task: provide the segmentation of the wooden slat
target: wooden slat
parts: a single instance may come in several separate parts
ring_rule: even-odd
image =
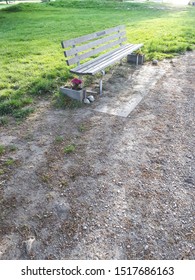
[[[121,26],[116,26],[118,27],[111,28],[101,31],[86,35],[76,38],[70,40],[64,41],[61,42],[63,48],[70,47],[74,45],[80,44],[84,42],[86,42],[90,40],[98,38],[102,36],[104,36],[110,34],[114,32],[117,32],[121,30],[125,30],[125,28],[122,24]]]
[[[120,38],[119,40],[115,41],[112,42],[106,45],[104,45],[102,46],[85,53],[74,57],[66,61],[68,65],[69,66],[76,63],[81,61],[92,56],[104,51],[113,47],[122,43],[127,39],[125,38]]]
[[[95,66],[91,67],[90,72],[91,73],[93,73],[93,75],[98,72],[113,64],[123,58],[127,55],[131,53],[136,50],[137,50],[137,47],[134,46],[130,49],[122,50],[124,51],[120,53],[120,54],[112,56],[112,58],[108,57],[109,58],[105,61],[101,61],[103,62],[99,63]],[[85,72],[89,72],[87,71],[86,70],[83,74],[87,74]]]
[[[101,38],[83,45],[79,46],[77,46],[69,50],[67,50],[64,52],[66,57],[72,56],[79,53],[87,50],[93,47],[99,47],[97,46],[107,42],[111,41],[115,39],[124,37],[126,34],[126,32],[121,32],[119,33],[113,34],[109,36]]]
[[[116,49],[111,50],[109,53],[106,53],[94,59],[80,65],[74,68],[73,70],[81,71],[85,71],[87,69],[91,68],[92,66],[97,64],[103,61],[104,59],[105,61],[108,57],[108,56],[112,57],[110,56],[116,55],[116,54],[121,52],[121,49],[131,46],[133,46],[133,44],[127,44],[129,45],[125,45],[121,47],[119,47]]]
[[[73,72],[72,73],[88,75],[93,75],[111,65],[118,61],[128,54],[129,54],[143,46],[143,44],[133,45],[134,44],[130,44],[119,48],[114,51],[110,52],[107,54],[97,58],[98,59],[95,59],[89,63],[84,64],[69,71]]]
[[[73,69],[76,69],[80,71],[85,71],[87,69],[92,67],[92,66],[102,62],[103,60],[107,60],[109,58],[107,57],[112,57],[114,55],[120,54],[122,50],[133,47],[135,45],[131,44],[128,44],[113,50],[108,53],[102,55],[97,57],[98,58],[96,58],[78,66],[75,68]]]
[[[91,66],[91,67],[90,71],[94,73],[99,71],[99,68],[104,69],[106,67],[107,67],[107,63],[112,64],[116,61],[121,59],[127,55],[140,48],[142,46],[133,45],[131,46],[126,46],[126,47],[119,50],[110,56],[109,53],[106,59],[107,60],[103,60],[94,66],[95,65]],[[106,63],[106,66],[105,65]]]

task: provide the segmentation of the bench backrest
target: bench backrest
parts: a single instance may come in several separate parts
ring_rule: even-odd
[[[121,46],[126,39],[126,35],[125,28],[124,26],[118,26],[116,27],[97,32],[73,39],[66,41],[61,42],[63,48],[67,48],[68,49],[64,51],[65,57],[69,58],[66,61],[69,66],[73,64],[75,64],[80,65],[80,61],[84,60],[85,59],[98,54],[106,50]]]

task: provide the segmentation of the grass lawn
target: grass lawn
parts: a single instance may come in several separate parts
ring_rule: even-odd
[[[0,36],[1,40],[0,49],[0,115],[2,116],[8,114],[15,116],[25,116],[32,112],[31,107],[36,96],[53,95],[57,92],[59,87],[70,77],[61,46],[61,41],[122,24],[126,25],[128,41],[134,43],[138,42],[145,44],[143,49],[147,59],[161,59],[173,56],[195,48],[195,7],[174,8],[169,6],[150,3],[120,3],[115,1],[87,0],[82,1],[76,0],[66,0],[48,3],[24,4],[13,5],[5,9],[0,9]]]

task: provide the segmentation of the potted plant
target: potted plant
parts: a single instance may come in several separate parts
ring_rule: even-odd
[[[84,97],[82,86],[82,80],[78,79],[79,78],[75,78],[71,80],[71,84],[70,85],[66,85],[62,87],[60,87],[60,91],[65,94],[71,98],[78,100],[82,102]]]
[[[127,55],[127,62],[132,63],[134,63],[138,65],[141,64],[143,64],[145,60],[145,55],[140,51],[142,50],[139,50],[131,54]]]

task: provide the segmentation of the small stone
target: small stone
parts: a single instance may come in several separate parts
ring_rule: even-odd
[[[130,245],[127,245],[127,249],[131,248],[130,247]]]
[[[92,102],[95,100],[95,99],[93,95],[91,95],[87,97],[91,103]]]
[[[28,240],[24,241],[25,247],[27,254],[30,254],[32,249],[32,245],[35,240],[35,237],[30,237]]]
[[[158,60],[154,59],[152,62],[152,65],[158,65]]]
[[[85,98],[83,102],[86,104],[90,104],[90,102],[88,98]]]

